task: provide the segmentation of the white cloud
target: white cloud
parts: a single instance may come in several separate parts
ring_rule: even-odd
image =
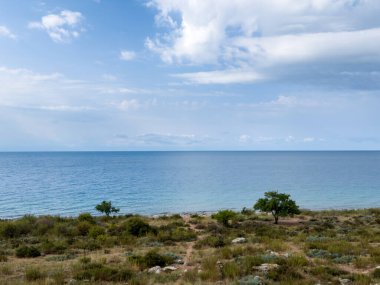
[[[242,134],[241,136],[240,134],[239,141],[239,142],[244,143],[250,142],[248,141],[252,138],[250,136],[246,134]]]
[[[253,71],[245,70],[225,70],[221,71],[200,72],[190,73],[185,73],[172,75],[176,77],[182,78],[189,82],[199,84],[222,84],[239,83],[243,83],[257,81],[263,79],[263,76]]]
[[[138,109],[140,106],[139,101],[135,99],[127,100],[128,99],[124,100],[117,105],[118,108],[122,110]]]
[[[120,59],[126,61],[130,61],[134,59],[135,59],[136,55],[136,53],[132,51],[124,50],[120,52]]]
[[[179,76],[197,84],[236,83],[254,82],[262,78],[274,78],[282,75],[277,71],[291,65],[297,65],[303,74],[311,73],[310,64],[328,64],[334,63],[354,65],[354,69],[361,64],[380,60],[380,17],[380,2],[376,0],[304,0],[238,0],[234,1],[224,0],[195,1],[152,0],[148,6],[157,8],[156,22],[161,26],[166,22],[166,31],[146,40],[146,47],[159,54],[162,60],[167,63],[188,63],[194,65],[212,64],[219,67],[215,71],[180,74]]]
[[[316,139],[313,137],[306,137],[302,140],[305,142],[314,142]]]
[[[0,37],[7,37],[12,39],[16,39],[16,35],[11,32],[6,26],[0,26]]]
[[[40,29],[46,31],[50,37],[54,42],[67,42],[74,38],[78,38],[84,30],[81,24],[84,18],[82,14],[79,12],[67,10],[63,10],[58,14],[50,14],[43,16],[39,22],[30,22],[28,26],[31,29]]]

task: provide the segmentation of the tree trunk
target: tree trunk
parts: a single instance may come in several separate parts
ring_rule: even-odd
[[[278,216],[274,216],[275,220],[275,224],[278,224],[278,221],[279,217]]]

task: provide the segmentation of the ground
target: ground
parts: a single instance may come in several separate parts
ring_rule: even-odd
[[[281,219],[278,225],[274,225],[272,217],[266,214],[258,214],[248,209],[238,214],[226,225],[220,224],[209,215],[203,214],[146,217],[142,216],[94,217],[86,213],[75,218],[45,217],[26,216],[16,220],[0,221],[0,284],[186,284],[380,284],[380,209],[363,210],[321,211],[317,212],[303,211],[300,215]],[[234,243],[233,239],[244,236],[243,243]]]

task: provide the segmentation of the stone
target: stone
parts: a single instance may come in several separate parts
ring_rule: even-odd
[[[351,280],[349,279],[345,279],[339,278],[339,281],[341,285],[346,285],[351,283]]]
[[[233,245],[234,244],[245,243],[247,242],[246,238],[242,237],[237,237],[239,238],[236,238],[231,241]]]
[[[160,266],[155,266],[153,267],[149,269],[148,268],[148,273],[151,273],[160,274],[162,269]]]
[[[167,266],[162,269],[164,272],[173,271],[177,270],[177,268],[173,266]]]
[[[265,263],[258,266],[256,266],[253,268],[263,272],[267,272],[271,270],[277,269],[280,266],[277,264],[271,264]]]

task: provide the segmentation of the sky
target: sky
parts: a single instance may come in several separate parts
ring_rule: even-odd
[[[143,150],[380,150],[380,1],[376,0],[101,0],[0,0],[0,151]]]

